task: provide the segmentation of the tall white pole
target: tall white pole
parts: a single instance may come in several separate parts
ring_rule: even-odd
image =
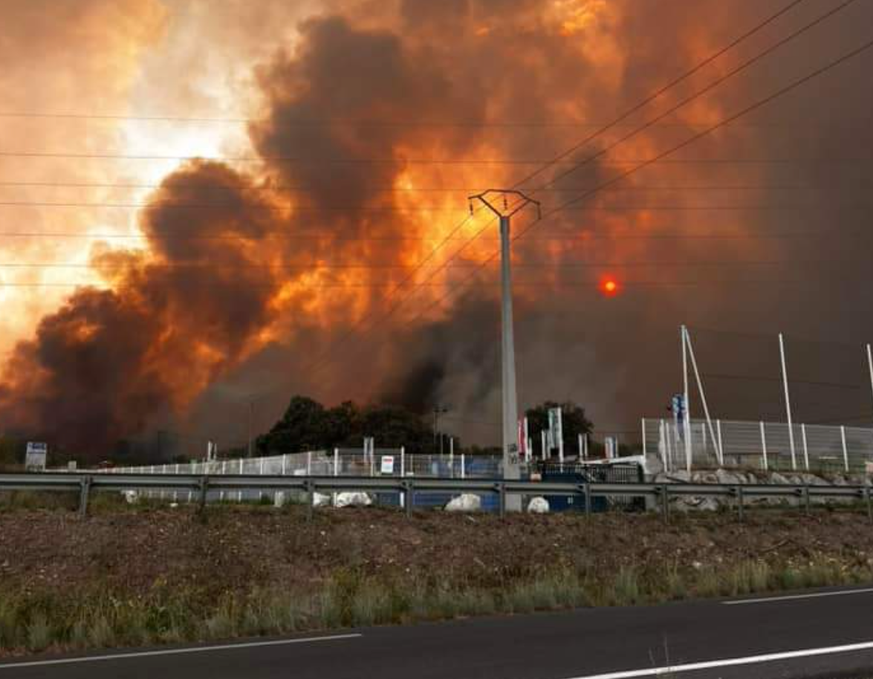
[[[804,456],[805,469],[808,473],[810,470],[810,466],[808,448],[806,429],[806,425],[801,423],[802,444]]]
[[[717,453],[717,457],[720,465],[723,465],[723,452],[721,448],[721,441],[720,436],[716,441],[716,434],[713,429],[712,420],[710,415],[701,377],[696,360],[690,335],[686,327],[684,334],[687,350],[695,376],[696,382],[701,400],[701,404],[703,408],[707,426],[709,427],[710,434],[718,448]],[[705,449],[705,432],[703,437]]]
[[[520,476],[517,436],[518,416],[517,401],[513,319],[511,269],[511,241],[510,216],[500,214],[502,305],[502,394],[504,479],[517,480]],[[507,510],[521,510],[521,498],[517,496],[507,497]]]
[[[686,328],[683,324],[680,329],[680,335],[682,347],[683,383],[684,419],[684,443],[686,462],[686,470],[690,474],[692,466],[692,448],[690,418],[691,420],[689,385],[688,358],[686,335]]]
[[[542,458],[544,462],[547,458],[548,451],[547,450],[547,434],[545,430],[541,430],[542,449],[541,447],[542,453]]]
[[[779,332],[779,343],[781,364],[787,419],[792,470],[796,471],[797,467],[796,460],[795,444],[792,420],[792,415],[790,402],[786,363],[783,334]]]
[[[871,353],[871,344],[868,343],[866,346],[868,366],[871,384],[871,392],[873,392],[873,353]]]
[[[501,246],[502,320],[502,433],[503,455],[503,478],[509,480],[519,480],[520,470],[518,436],[518,416],[513,321],[511,267],[511,216],[529,204],[534,204],[540,213],[540,203],[529,198],[517,190],[489,190],[469,198],[471,215],[473,213],[472,200],[478,200],[499,218],[499,226]],[[521,495],[511,494],[506,497],[506,510],[511,511],[521,511]],[[489,200],[490,194],[500,194],[503,200],[503,211],[496,207]],[[507,198],[510,194],[519,200],[511,207],[507,203]]]
[[[762,455],[762,463],[764,472],[769,470],[769,465],[766,440],[765,427],[763,420],[759,422],[761,443]]]
[[[849,472],[850,467],[848,454],[847,443],[846,439],[845,426],[841,426],[840,428],[842,449],[844,461],[844,467],[846,472]]]

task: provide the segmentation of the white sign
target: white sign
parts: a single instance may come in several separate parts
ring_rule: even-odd
[[[381,456],[380,465],[380,474],[386,474],[393,475],[394,471],[394,466],[395,460],[394,456],[386,456]]]
[[[560,407],[548,409],[548,421],[549,425],[548,436],[549,449],[558,449],[561,461],[563,461],[563,441],[562,418],[562,411]]]
[[[46,467],[47,449],[47,444],[42,442],[28,442],[26,450],[25,471],[44,471]]]

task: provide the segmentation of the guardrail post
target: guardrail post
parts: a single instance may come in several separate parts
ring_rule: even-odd
[[[500,482],[497,484],[497,488],[499,495],[499,514],[501,518],[504,518],[506,514],[506,496],[505,483]]]
[[[309,477],[306,482],[306,489],[307,497],[306,501],[307,507],[307,520],[311,521],[313,517],[315,502],[315,482]]]
[[[868,519],[873,523],[873,501],[871,501],[871,490],[873,490],[870,486],[865,486],[865,491],[867,509]]]
[[[412,480],[404,480],[403,485],[405,489],[405,513],[407,518],[412,518],[414,499],[414,488]]]
[[[81,477],[80,484],[79,513],[82,519],[87,517],[88,506],[91,481],[91,477],[89,476]]]
[[[811,510],[811,505],[809,485],[808,484],[804,488],[804,492],[805,511],[808,515]]]
[[[738,486],[736,489],[737,494],[738,506],[738,520],[743,522],[744,518],[744,491],[742,486]]]
[[[669,521],[669,486],[666,484],[662,484],[660,491],[661,492],[662,506],[662,513],[664,521],[667,522]]]
[[[204,476],[200,479],[199,488],[199,509],[202,513],[205,511],[207,501],[208,483],[208,476]]]
[[[590,490],[590,483],[587,482],[582,485],[582,487],[584,494],[584,509],[586,518],[590,518],[592,507],[591,497]]]

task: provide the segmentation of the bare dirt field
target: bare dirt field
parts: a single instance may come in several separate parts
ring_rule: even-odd
[[[172,508],[98,508],[84,521],[75,512],[20,509],[0,512],[0,646],[6,649],[97,646],[211,638],[361,624],[388,623],[482,613],[511,612],[580,605],[617,605],[871,580],[873,571],[873,529],[865,514],[849,510],[803,513],[772,510],[750,512],[742,524],[729,514],[675,515],[668,525],[657,515],[629,514],[573,514],[490,516],[423,512],[408,519],[400,512],[369,508],[319,510],[310,522],[299,508],[211,506],[203,516],[190,507]],[[110,631],[95,634],[95,619]]]

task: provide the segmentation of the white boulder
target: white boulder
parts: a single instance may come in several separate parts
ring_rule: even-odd
[[[462,494],[452,499],[445,507],[445,511],[456,512],[466,512],[479,511],[481,508],[481,499],[478,495],[470,494]]]
[[[547,500],[542,497],[534,497],[529,502],[527,510],[529,513],[542,514],[548,513],[550,508]]]
[[[335,506],[339,508],[346,507],[360,507],[372,505],[372,499],[365,492],[342,492],[337,494]]]

